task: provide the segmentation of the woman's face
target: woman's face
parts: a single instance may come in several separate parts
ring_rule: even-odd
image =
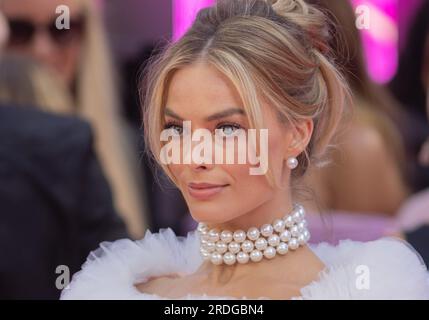
[[[71,0],[2,0],[2,10],[9,24],[10,34],[6,50],[12,53],[19,53],[28,55],[44,65],[56,71],[62,78],[66,84],[70,86],[76,74],[78,66],[83,33],[83,13],[84,9],[81,1]],[[62,5],[68,6],[70,15],[70,29],[57,29],[55,23],[56,19],[61,16],[62,12],[56,14],[56,8]]]
[[[191,164],[172,164],[168,165],[189,207],[191,214],[196,221],[202,221],[207,223],[222,224],[255,210],[273,201],[285,201],[285,193],[289,190],[281,190],[270,186],[265,175],[252,175],[248,172],[250,167],[256,167],[247,161],[243,164],[215,164],[214,157],[212,163],[195,164],[192,160]],[[203,63],[197,63],[178,70],[172,77],[168,91],[165,112],[165,119],[166,127],[178,134],[182,134],[182,120],[191,121],[193,134],[197,129],[207,129],[214,135],[215,130],[219,129],[229,139],[238,132],[238,128],[244,129],[246,135],[249,124],[240,96],[228,78],[219,72],[213,67]],[[290,172],[285,166],[285,161],[292,151],[290,146],[294,136],[289,129],[279,123],[273,111],[267,106],[263,104],[263,115],[268,131],[268,160],[272,171],[278,182],[288,185]],[[199,142],[192,142],[192,151],[197,146]],[[262,149],[257,147],[259,154]]]
[[[0,10],[0,55],[3,48],[4,43],[7,41],[9,33],[8,24],[7,26],[6,21],[2,12]]]

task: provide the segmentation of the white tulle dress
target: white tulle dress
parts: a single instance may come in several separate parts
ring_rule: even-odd
[[[326,265],[325,270],[319,274],[319,278],[301,289],[301,295],[296,299],[429,299],[429,278],[427,269],[418,254],[405,242],[391,238],[384,238],[379,240],[363,243],[343,239],[336,247],[325,243],[309,246]],[[168,228],[155,233],[147,231],[143,239],[136,241],[124,239],[113,242],[103,242],[98,249],[91,253],[79,272],[75,274],[69,286],[62,291],[61,299],[168,299],[158,295],[140,292],[134,285],[147,281],[150,277],[165,276],[171,274],[190,274],[196,271],[203,261],[199,251],[199,237],[196,231],[190,231],[186,237],[176,236],[172,229]],[[240,299],[235,297],[223,296],[195,295],[189,294],[180,299]],[[359,276],[369,271],[364,287],[359,285]]]

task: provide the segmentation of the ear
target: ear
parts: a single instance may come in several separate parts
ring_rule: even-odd
[[[314,123],[312,119],[307,119],[305,120],[301,120],[293,125],[291,129],[292,131],[292,139],[290,144],[286,151],[286,158],[292,157],[296,157],[303,152],[309,143],[314,129]]]

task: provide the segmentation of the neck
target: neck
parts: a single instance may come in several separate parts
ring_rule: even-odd
[[[209,224],[209,228],[217,228],[221,230],[230,230],[234,232],[236,230],[242,230],[247,231],[251,227],[255,227],[260,228],[264,224],[271,223],[276,219],[282,218],[287,213],[292,211],[293,207],[291,196],[289,193],[279,193],[275,198],[244,214],[236,218],[220,224]]]
[[[247,278],[247,275],[268,274],[278,271],[281,266],[285,266],[286,262],[301,254],[296,252],[291,252],[285,255],[278,255],[273,259],[263,259],[257,263],[253,262],[241,264],[237,263],[230,265],[222,264],[218,265],[214,264],[209,260],[204,261],[200,267],[197,273],[204,277],[206,281],[213,285],[220,286],[224,285],[235,279],[242,279]],[[211,229],[215,228],[219,230],[228,230],[233,232],[237,230],[242,230],[246,232],[252,227],[260,228],[263,224],[271,224],[274,220],[284,218],[286,214],[291,213],[294,207],[289,193],[279,194],[270,201],[235,219],[219,224],[212,224],[207,226]],[[306,251],[305,248],[301,248],[301,252]]]

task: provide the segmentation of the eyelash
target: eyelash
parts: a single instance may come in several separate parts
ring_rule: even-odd
[[[222,127],[232,127],[237,130],[239,129],[243,129],[243,128],[240,124],[233,122],[222,122],[217,125],[215,129],[222,129]],[[164,129],[170,129],[176,127],[182,129],[182,125],[180,123],[172,121],[168,121],[164,126]]]
[[[216,129],[222,129],[222,127],[233,127],[235,130],[242,129],[242,126],[240,124],[232,122],[223,122],[225,123],[221,123],[216,126]]]
[[[170,121],[168,122],[164,125],[164,130],[166,130],[176,127],[181,129],[182,131],[182,125],[176,122]]]

